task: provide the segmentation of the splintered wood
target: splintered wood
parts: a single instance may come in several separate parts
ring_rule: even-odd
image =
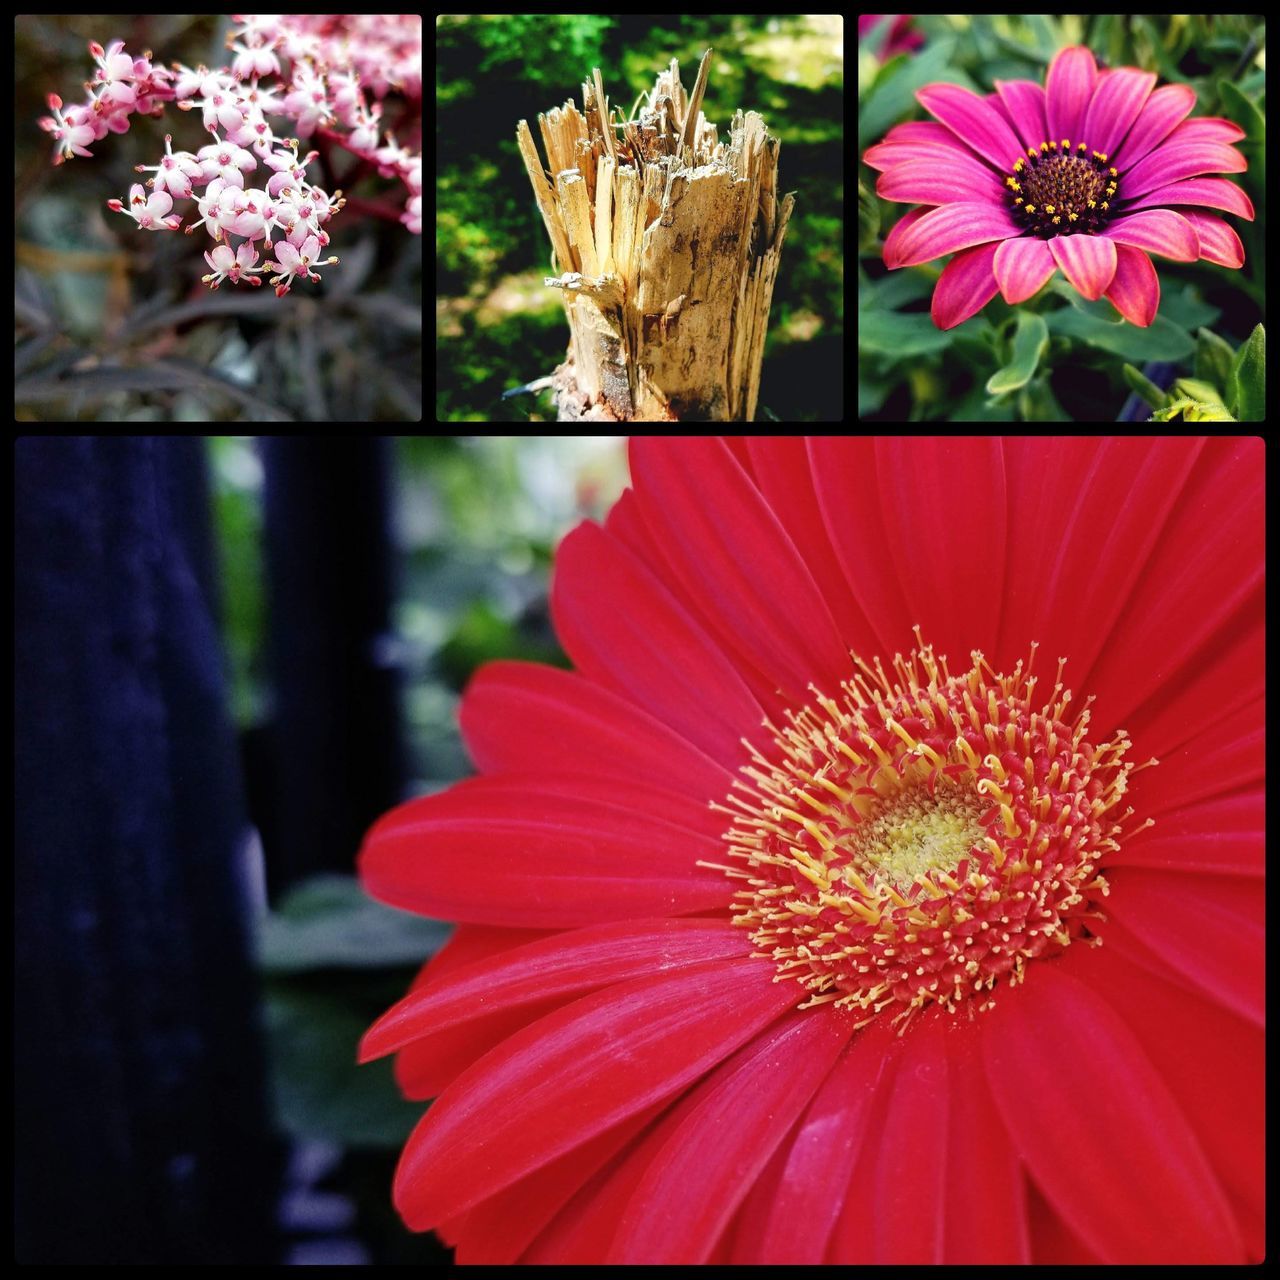
[[[599,68],[584,85],[582,112],[571,101],[537,118],[547,162],[544,168],[526,120],[517,125],[518,143],[560,272],[545,283],[561,290],[571,330],[568,356],[553,377],[560,421],[750,421],[754,419],[766,329],[777,268],[794,197],[777,198],[778,144],[756,112],[735,113],[726,142],[701,111],[711,57],[710,49],[703,55],[693,91],[686,94],[675,59],[658,76],[637,117],[627,120],[608,102]]]

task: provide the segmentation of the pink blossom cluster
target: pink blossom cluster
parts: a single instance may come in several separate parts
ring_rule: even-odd
[[[330,240],[324,226],[346,203],[340,190],[331,195],[307,180],[307,169],[320,153],[299,154],[300,138],[320,137],[357,155],[365,167],[402,180],[410,195],[399,221],[421,234],[421,154],[401,145],[389,129],[381,146],[384,101],[393,88],[421,107],[421,17],[365,15],[237,15],[227,45],[235,56],[228,67],[155,66],[149,51],[138,58],[125,53],[123,41],[88,45],[97,67],[83,104],[66,108],[55,93],[47,98],[53,114],[39,122],[55,139],[54,164],[91,153],[88,146],[111,132],[126,132],[133,113],[160,116],[169,101],[185,111],[199,110],[212,141],[195,152],[173,151],[171,134],[158,164],[136,168],[155,175],[131,187],[128,200],[110,199],[107,207],[131,217],[142,230],[175,231],[184,224],[172,211],[175,198],[195,199],[198,218],[184,229],[189,234],[202,225],[217,244],[203,255],[212,270],[201,279],[216,290],[223,281],[261,285],[258,275],[274,269],[271,282],[282,297],[300,275],[318,282],[318,267],[339,262],[319,255]],[[298,137],[277,135],[271,116],[289,118]],[[406,121],[420,137],[420,115]],[[259,242],[267,257],[258,265]]]

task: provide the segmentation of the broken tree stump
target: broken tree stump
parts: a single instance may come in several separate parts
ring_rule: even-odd
[[[726,142],[700,110],[712,55],[705,52],[692,94],[686,94],[675,59],[658,76],[637,117],[626,121],[608,105],[599,68],[583,86],[583,111],[570,102],[537,117],[548,162],[544,169],[526,120],[519,121],[517,139],[553,249],[559,273],[545,283],[560,290],[570,327],[569,355],[551,377],[560,421],[750,421],[754,419],[769,307],[794,194],[777,199],[778,142],[755,111],[735,113]]]

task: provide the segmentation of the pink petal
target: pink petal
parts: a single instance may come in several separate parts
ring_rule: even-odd
[[[1116,252],[1114,242],[1105,236],[1091,235],[1075,235],[1067,237],[1059,236],[1048,241],[1051,252],[1067,278],[1082,296],[1092,301],[1101,297],[1113,279],[1116,269]]]
[[[1187,85],[1167,85],[1152,91],[1129,132],[1117,148],[1112,160],[1122,174],[1130,169],[1166,138],[1173,129],[1190,113],[1196,102],[1195,92]]]
[[[1140,249],[1117,243],[1117,262],[1115,275],[1105,294],[1116,308],[1129,322],[1142,327],[1149,327],[1157,314],[1160,297],[1159,280],[1154,267],[1147,255]]]
[[[993,263],[993,268],[997,283],[1004,298],[1009,304],[1017,304],[1033,296],[1054,274],[1057,265],[1047,242],[1035,237],[1019,237],[1000,242]]]
[[[931,143],[970,157],[974,156],[972,150],[949,129],[944,125],[934,121],[906,121],[893,126],[885,136],[884,143]]]
[[[1117,69],[1100,82],[1089,105],[1085,118],[1081,138],[1089,148],[1111,156],[1140,113],[1156,82],[1156,74],[1127,69]]]
[[[1247,194],[1233,182],[1223,178],[1201,177],[1181,181],[1148,193],[1131,202],[1125,201],[1126,213],[1150,207],[1192,205],[1221,209],[1253,221],[1255,216],[1254,208]]]
[[[461,1213],[557,1157],[692,1083],[781,1015],[796,999],[794,984],[775,982],[776,969],[769,960],[738,959],[711,963],[670,974],[660,973],[609,987],[561,1009],[518,1032],[468,1069],[442,1094],[408,1140],[397,1170],[394,1191],[397,1208],[411,1229],[423,1230]]]
[[[1002,240],[1018,234],[1018,228],[1005,210],[974,202],[952,204],[932,210],[906,231],[896,245],[895,261],[890,262],[886,252],[886,265],[897,267],[916,265],[971,246],[995,240]]]
[[[1146,211],[1119,218],[1111,222],[1100,234],[1118,242],[1159,254],[1176,261],[1193,262],[1200,258],[1200,246],[1194,229],[1187,218],[1179,213],[1166,209]]]
[[[848,1018],[812,1018],[812,1010],[797,1010],[787,1015],[714,1071],[689,1098],[689,1106],[646,1171],[623,1214],[608,1261],[625,1264],[705,1264],[739,1204],[850,1039],[852,1023]]]
[[[979,154],[991,162],[1000,172],[1008,172],[1023,150],[1016,136],[1002,117],[979,96],[959,86],[944,84],[931,84],[919,90],[915,96],[925,108]]]
[[[1175,145],[1161,145],[1122,176],[1120,187],[1123,198],[1132,198],[1177,181],[1206,174],[1244,172],[1247,168],[1247,162],[1241,153],[1229,145],[1215,142],[1192,142]]]
[[[1230,144],[1247,137],[1244,129],[1234,122],[1223,118],[1213,117],[1197,117],[1186,120],[1175,129],[1168,139],[1169,146],[1186,141],[1214,141]]]
[[[1184,209],[1180,213],[1194,228],[1200,243],[1200,257],[1228,268],[1239,268],[1244,265],[1245,251],[1239,236],[1233,228],[1221,218]]]
[[[900,161],[914,159],[938,159],[948,154],[981,163],[975,153],[943,125],[933,121],[913,121],[899,124],[890,129],[881,142],[871,147],[864,153],[863,161],[874,168],[884,169]]]
[[[944,330],[951,329],[979,312],[997,293],[997,285],[992,269],[992,262],[1000,242],[977,246],[957,253],[943,271],[934,290],[931,307],[931,314],[936,326]]]
[[[998,94],[1022,143],[1025,148],[1038,148],[1040,143],[1048,140],[1045,110],[1045,94],[1041,86],[1035,82],[1024,80],[1003,81],[998,79],[994,83]]]
[[[887,267],[893,269],[901,264],[897,261],[902,240],[909,230],[926,215],[934,210],[930,206],[908,211],[894,226],[886,236],[882,256]]]
[[[1097,70],[1093,52],[1081,46],[1063,48],[1054,58],[1049,68],[1046,81],[1046,112],[1050,140],[1068,140],[1074,144],[1081,139],[1081,130],[1097,78]]]
[[[967,165],[958,156],[915,160],[897,164],[881,174],[876,183],[876,191],[882,198],[893,201],[939,205],[963,201],[980,201],[1002,208],[1006,206],[1006,192],[999,179],[975,159]]]
[[[1232,1214],[1217,1178],[1182,1111],[1133,1032],[1100,996],[1053,965],[1042,965],[1021,989],[997,1004],[983,1028],[984,1054],[996,1104],[1020,1157],[1040,1189],[1073,1230],[1107,1262],[1151,1265],[1241,1261],[1243,1252]]]

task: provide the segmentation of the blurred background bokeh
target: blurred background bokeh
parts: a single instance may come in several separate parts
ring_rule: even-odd
[[[356,1050],[364,1030],[404,993],[451,927],[375,904],[359,889],[354,862],[364,830],[396,802],[443,788],[471,771],[457,729],[458,697],[475,668],[496,657],[567,664],[550,625],[547,590],[554,544],[578,519],[602,516],[627,482],[621,438],[117,438],[26,438],[17,443],[16,736],[17,1025],[17,1255],[21,1262],[447,1264],[451,1257],[434,1236],[408,1233],[391,1206],[392,1173],[406,1137],[429,1104],[402,1099],[388,1059],[357,1067]]]
[[[331,250],[342,261],[324,272],[323,284],[302,281],[282,300],[271,289],[224,285],[215,293],[200,281],[211,240],[207,233],[148,233],[105,206],[108,198],[126,198],[138,164],[155,165],[171,132],[175,150],[197,150],[211,141],[198,116],[167,105],[161,118],[132,115],[130,131],[91,144],[92,154],[54,168],[52,138],[37,125],[52,91],[68,105],[84,101],[84,83],[95,69],[86,44],[123,39],[128,52],[152,51],[158,64],[225,66],[231,17],[175,15],[27,15],[15,20],[15,417],[20,421],[255,422],[320,421],[417,421],[421,419],[421,239],[396,220],[357,214],[351,206],[330,220]],[[402,208],[408,194],[399,180],[381,178],[345,150],[321,144],[322,156],[308,171],[314,185]],[[417,146],[421,122],[419,103],[396,131],[400,143]],[[387,101],[383,125],[396,124],[407,104],[393,94]],[[193,221],[195,202],[178,200],[174,211]]]
[[[442,421],[554,421],[548,392],[503,399],[503,393],[550,373],[564,359],[569,333],[558,294],[544,286],[551,251],[515,141],[516,122],[527,118],[537,139],[536,116],[573,98],[581,106],[581,83],[599,66],[609,100],[628,113],[638,94],[651,88],[657,73],[677,57],[688,90],[704,49],[715,50],[703,110],[725,138],[734,111],[755,109],[781,141],[780,190],[798,193],[776,284],[761,382],[759,420],[839,421],[843,394],[843,18],[839,15],[533,15],[437,16],[437,177],[436,417]]]

